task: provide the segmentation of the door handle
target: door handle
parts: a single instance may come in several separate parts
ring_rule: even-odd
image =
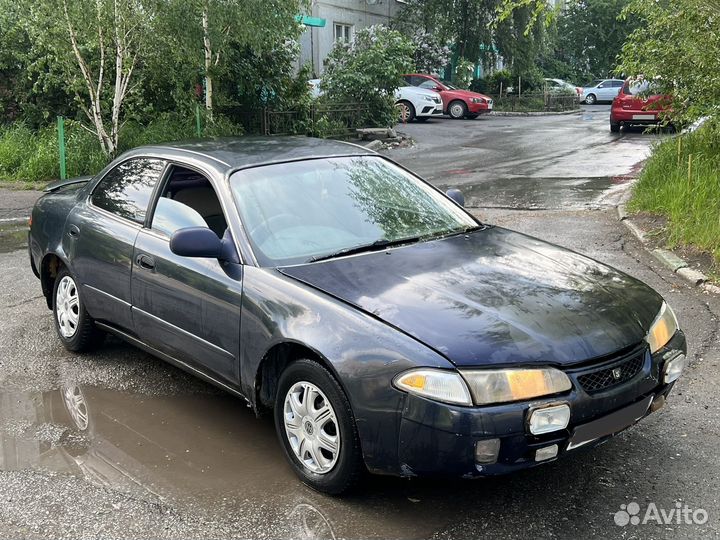
[[[68,230],[68,235],[72,237],[76,237],[79,235],[80,231],[79,227],[73,224],[70,224]]]
[[[155,270],[155,262],[153,258],[144,254],[140,254],[136,259],[136,263],[141,267],[145,269],[151,270]]]

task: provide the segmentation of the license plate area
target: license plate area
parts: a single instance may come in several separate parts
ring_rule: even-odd
[[[567,448],[569,450],[582,446],[604,436],[611,435],[619,432],[633,424],[643,417],[647,412],[652,402],[654,396],[649,396],[641,401],[585,424],[578,426],[574,429]]]
[[[655,120],[656,118],[657,117],[653,114],[634,114],[633,117],[634,120]]]

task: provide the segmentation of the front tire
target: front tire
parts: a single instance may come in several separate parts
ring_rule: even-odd
[[[291,363],[280,376],[274,409],[276,431],[287,458],[295,472],[305,484],[319,491],[333,495],[338,495],[352,488],[359,480],[365,469],[356,426],[349,402],[341,387],[328,370],[316,362],[304,359]]]
[[[409,101],[403,100],[396,103],[395,105],[398,110],[401,123],[410,123],[414,119],[416,114],[414,106]]]
[[[463,101],[457,100],[450,103],[448,107],[448,113],[452,119],[461,119],[466,116],[468,112],[466,104]]]
[[[53,294],[53,311],[56,331],[64,347],[71,352],[85,352],[93,349],[101,343],[104,335],[95,325],[93,320],[85,309],[79,287],[75,279],[67,269],[64,268],[58,272],[54,283]]]
[[[585,103],[588,105],[592,105],[596,103],[597,101],[597,99],[595,95],[593,94],[588,94],[585,99]]]

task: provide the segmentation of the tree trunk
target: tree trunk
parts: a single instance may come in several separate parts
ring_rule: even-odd
[[[212,66],[212,50],[209,32],[209,2],[205,1],[203,8],[202,18],[204,51],[205,59],[205,105],[209,116],[212,117],[213,103],[213,81],[210,73]]]

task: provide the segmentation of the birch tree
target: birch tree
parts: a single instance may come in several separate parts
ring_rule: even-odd
[[[103,151],[109,157],[114,157],[118,149],[118,141],[125,106],[145,46],[147,12],[138,0],[95,0],[91,3],[83,0],[62,0],[59,4],[55,2],[28,2],[27,31],[35,42],[34,46],[44,48],[52,61],[51,70],[62,78],[85,119],[81,125],[97,137]]]

